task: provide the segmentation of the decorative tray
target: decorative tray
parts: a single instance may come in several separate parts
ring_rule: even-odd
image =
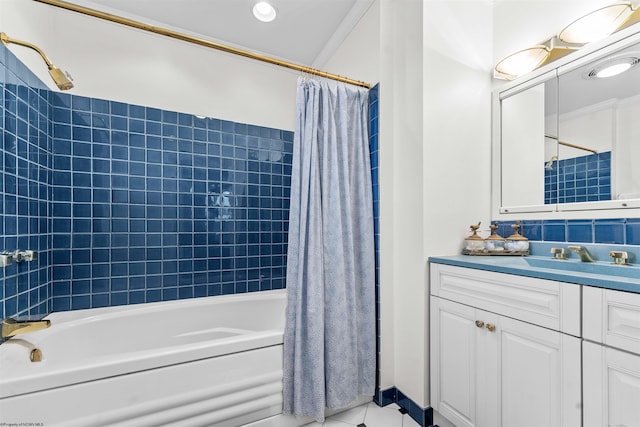
[[[518,250],[520,251],[512,250],[501,250],[499,251],[483,249],[484,250],[473,250],[463,249],[462,254],[464,255],[487,256],[526,256],[530,254],[529,250]]]

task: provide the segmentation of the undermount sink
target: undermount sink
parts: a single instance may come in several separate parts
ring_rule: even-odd
[[[524,258],[528,265],[535,268],[541,268],[592,274],[640,279],[640,265],[617,265],[612,263],[600,262],[582,262],[578,260],[565,259],[565,260],[558,259],[531,257]]]

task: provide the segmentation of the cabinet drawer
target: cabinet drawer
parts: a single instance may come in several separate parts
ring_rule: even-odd
[[[467,268],[432,263],[430,267],[431,273],[431,294],[437,296],[548,328],[577,336],[580,336],[580,286],[547,280]]]
[[[584,286],[583,293],[583,335],[585,339],[635,353],[640,354],[640,294]]]

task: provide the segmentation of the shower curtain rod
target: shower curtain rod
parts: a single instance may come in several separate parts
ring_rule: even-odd
[[[597,150],[592,149],[581,146],[574,144],[562,141],[558,141],[558,144],[585,151],[591,152],[595,154],[597,154]]]
[[[557,141],[559,145],[567,146],[573,148],[585,151],[591,152],[597,155],[598,151],[593,149],[574,144],[558,140],[558,138],[550,135],[544,134],[545,138],[553,139]]]
[[[150,25],[137,21],[59,0],[33,0],[38,2],[116,23],[169,37],[210,48],[279,66],[314,75],[370,89],[371,85],[364,82],[351,79],[319,70],[248,51],[228,46],[197,37],[164,28]]]

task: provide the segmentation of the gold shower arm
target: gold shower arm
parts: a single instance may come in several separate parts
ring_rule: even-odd
[[[67,90],[73,88],[73,84],[70,75],[59,68],[55,67],[49,59],[39,47],[31,43],[10,37],[6,33],[2,32],[0,34],[0,41],[6,46],[11,43],[27,47],[36,51],[42,58],[45,62],[48,68],[50,75],[60,90]]]
[[[9,37],[6,33],[2,32],[0,35],[0,41],[6,46],[11,43],[19,45],[30,48],[36,51],[43,59],[47,65],[50,71],[54,66],[53,64],[41,49],[37,46],[31,43],[26,42],[21,40]]]

